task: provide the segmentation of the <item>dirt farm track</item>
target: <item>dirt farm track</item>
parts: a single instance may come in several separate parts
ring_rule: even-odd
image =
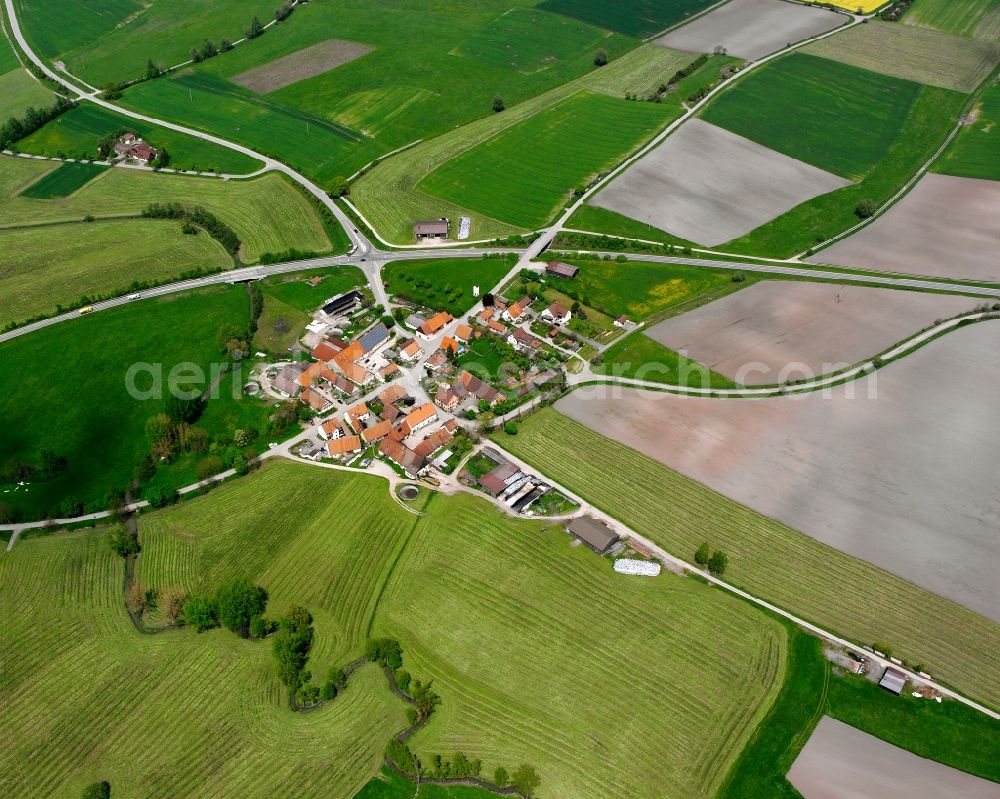
[[[993,321],[959,329],[865,379],[821,393],[753,400],[703,398],[607,387],[583,388],[556,403],[557,410],[600,433],[621,442],[750,507],[842,551],[865,560],[996,621],[1000,621],[1000,544],[1000,490],[993,465],[1000,443],[994,388],[1000,380],[1000,322]]]

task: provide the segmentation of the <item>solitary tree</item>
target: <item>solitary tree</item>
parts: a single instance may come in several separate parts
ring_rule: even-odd
[[[608,62],[608,55],[606,49],[600,48],[596,53],[594,59],[594,64],[599,67],[605,66]]]
[[[266,590],[256,585],[246,578],[238,578],[218,588],[215,597],[215,604],[219,620],[228,628],[239,635],[246,637],[249,633],[250,622],[254,617],[262,614],[266,608],[267,598]]]
[[[708,561],[708,568],[711,573],[720,576],[725,573],[728,559],[726,555],[720,550],[716,550],[711,556]]]
[[[524,797],[531,799],[534,795],[535,789],[540,785],[541,781],[533,766],[527,764],[523,764],[513,772],[510,778],[511,785]]]
[[[492,105],[494,112],[498,113],[505,110],[505,104],[502,96],[498,93],[494,97]]]
[[[184,605],[187,599],[187,594],[182,589],[175,587],[167,587],[161,591],[158,603],[158,607],[160,607],[171,622],[176,622],[182,613]]]
[[[863,199],[858,204],[855,210],[857,216],[862,219],[866,219],[874,215],[877,210],[877,204],[871,199]]]
[[[185,621],[196,629],[199,633],[218,625],[218,620],[214,603],[210,597],[196,596],[188,599],[183,608],[183,616]]]
[[[112,550],[122,557],[126,557],[139,551],[139,546],[138,539],[129,533],[127,529],[122,525],[117,525],[111,531],[109,535],[109,544]]]
[[[258,17],[254,16],[250,25],[245,31],[246,38],[251,39],[258,37],[264,32],[264,28]]]
[[[507,771],[502,765],[496,768],[493,777],[494,784],[501,788],[506,787],[509,783],[509,775]]]
[[[129,610],[134,614],[140,615],[145,611],[147,602],[146,595],[146,591],[142,583],[137,580],[133,580],[126,593],[126,604]]]
[[[154,79],[160,77],[163,73],[159,66],[155,64],[151,58],[147,61],[146,75],[147,79]]]
[[[696,564],[703,567],[707,564],[711,556],[711,550],[708,542],[706,541],[701,544],[697,550],[694,557]]]
[[[92,784],[85,789],[82,795],[82,799],[110,799],[111,793],[111,785],[106,781],[96,783]]]

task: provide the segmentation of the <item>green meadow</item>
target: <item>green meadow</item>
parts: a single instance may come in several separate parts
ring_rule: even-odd
[[[59,504],[68,496],[104,509],[102,499],[111,489],[122,489],[130,482],[139,456],[149,452],[144,430],[147,417],[163,412],[166,395],[137,399],[130,395],[126,381],[131,366],[148,363],[161,370],[164,384],[175,365],[193,363],[206,377],[191,384],[207,389],[212,364],[225,361],[217,340],[220,327],[229,323],[244,329],[250,316],[247,294],[243,285],[203,289],[199,293],[148,299],[64,322],[0,344],[0,417],[18,422],[1,426],[0,447],[6,460],[19,459],[37,466],[40,450],[49,449],[68,458],[68,469],[58,478],[14,490],[3,485],[0,500],[27,518],[60,517]],[[249,417],[265,415],[267,407],[251,399],[232,399],[232,378],[226,377],[219,399],[211,399],[198,424],[213,432],[232,430]],[[177,487],[195,481],[193,463],[181,461],[161,468],[161,480],[175,476]],[[153,389],[152,376],[142,371],[134,380],[139,389]]]
[[[433,259],[414,261],[400,261],[386,265],[381,275],[388,283],[387,290],[397,296],[436,310],[444,310],[457,317],[463,314],[480,300],[473,295],[473,286],[480,286],[481,295],[491,291],[511,268],[511,263],[503,258],[485,258],[480,260],[468,259]]]
[[[126,117],[89,103],[82,103],[17,143],[18,151],[49,156],[91,159],[98,159],[98,139],[125,130],[131,130],[158,149],[166,147],[171,157],[170,167],[177,169],[243,174],[255,171],[262,166],[261,162],[235,151],[197,138]]]
[[[647,38],[675,25],[715,4],[716,0],[621,0],[611,3],[600,0],[545,0],[539,7],[637,38]]]
[[[65,198],[72,194],[108,168],[94,164],[65,162],[61,164],[22,192],[20,196],[35,199],[44,199]]]
[[[932,168],[936,172],[964,177],[1000,180],[1000,126],[1000,79],[994,78],[979,98],[974,113],[974,118],[960,130],[955,139],[943,155]]]
[[[544,225],[570,197],[574,189],[583,187],[597,174],[612,167],[680,113],[671,105],[631,102],[601,94],[581,92],[486,140],[439,167],[419,182],[418,190],[521,228],[533,229]]]
[[[792,53],[741,79],[709,105],[702,115],[705,120],[785,154],[846,178],[859,179],[887,156],[897,140],[904,121],[921,91],[920,84],[879,74],[819,57]]]

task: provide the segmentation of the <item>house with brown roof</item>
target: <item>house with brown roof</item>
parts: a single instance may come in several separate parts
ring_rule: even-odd
[[[435,403],[446,412],[452,412],[462,403],[462,398],[450,386],[442,385],[438,389],[435,395]]]
[[[508,336],[507,341],[514,347],[515,351],[520,351],[524,350],[533,351],[537,351],[541,346],[541,340],[521,328],[517,328]]]
[[[571,311],[558,302],[553,302],[547,308],[543,310],[541,316],[545,319],[550,321],[556,325],[564,325],[568,323],[572,316]]]
[[[479,313],[477,318],[481,323],[485,324],[489,322],[495,315],[495,311],[493,307],[486,307]]]
[[[383,406],[388,406],[393,404],[406,397],[407,393],[406,389],[397,383],[386,388],[378,394],[378,398],[382,402]]]
[[[466,343],[471,340],[474,333],[473,328],[466,324],[460,324],[455,328],[454,336],[457,340]]]
[[[324,340],[319,343],[310,353],[311,357],[319,361],[329,362],[333,360],[336,355],[340,353],[343,348],[337,346],[330,341]]]
[[[621,315],[612,322],[615,327],[624,328],[628,326],[629,322],[628,318],[624,315]]]
[[[442,349],[438,349],[426,360],[424,365],[436,371],[447,363],[447,353]]]
[[[617,534],[600,521],[590,516],[581,516],[571,520],[566,526],[567,531],[595,552],[601,555],[605,555],[620,538]]]
[[[300,400],[306,404],[316,412],[321,413],[332,407],[332,403],[313,388],[311,387],[304,390],[300,396]]]
[[[319,426],[319,434],[326,439],[337,439],[347,436],[348,432],[342,420],[338,418],[334,418],[327,421]]]
[[[483,381],[479,378],[467,371],[463,371],[459,376],[454,386],[454,391],[459,397],[463,397],[471,395],[480,400],[485,400],[493,405],[498,401],[502,401],[502,395],[491,386]]]
[[[411,338],[400,345],[399,354],[400,358],[408,362],[413,360],[419,356],[422,351],[422,349],[417,341]]]
[[[511,484],[518,479],[521,474],[520,468],[510,462],[505,462],[499,464],[479,480],[481,487],[490,495],[496,497],[501,493]]]
[[[311,386],[320,380],[332,381],[336,378],[336,374],[329,369],[324,362],[316,362],[311,364],[298,376],[297,381],[303,389]]]
[[[514,324],[519,324],[524,318],[525,311],[520,302],[515,302],[502,312],[502,318]]]
[[[381,440],[389,434],[392,428],[392,424],[388,421],[383,420],[364,430],[361,435],[362,439],[366,444]]]
[[[384,405],[380,418],[387,421],[394,423],[397,418],[402,415],[402,411],[394,405]]]
[[[272,387],[281,394],[288,397],[293,397],[297,395],[303,386],[299,383],[299,378],[309,365],[305,363],[300,362],[286,365],[280,368],[272,382]],[[310,385],[307,381],[306,385]]]
[[[443,350],[453,352],[457,354],[459,350],[459,345],[457,341],[449,336],[442,337],[440,348]]]
[[[328,381],[333,388],[344,394],[347,398],[351,398],[357,394],[357,387],[342,376],[335,373]]]
[[[366,404],[362,402],[345,410],[345,417],[355,431],[359,433],[364,429],[363,423],[370,418],[370,412]]]
[[[400,371],[398,365],[394,363],[391,363],[380,369],[378,373],[380,378],[384,381],[387,381],[393,378]]]
[[[406,416],[402,425],[403,429],[408,434],[415,432],[432,423],[438,419],[437,410],[432,403],[427,403],[414,410]]]
[[[413,451],[419,456],[425,459],[429,459],[436,452],[454,440],[454,436],[448,431],[442,427],[433,433],[413,448]]]
[[[380,442],[379,453],[389,458],[399,465],[410,477],[417,477],[425,465],[424,459],[400,443],[387,437]]]
[[[497,334],[504,335],[507,333],[507,327],[493,319],[490,319],[487,323],[488,330],[492,332]]]
[[[425,321],[419,328],[419,334],[426,338],[431,338],[454,319],[447,311],[441,311]]]
[[[370,375],[366,369],[350,361],[340,360],[339,358],[333,362],[347,379],[358,385],[363,386],[370,380]]]
[[[579,272],[579,268],[562,262],[553,260],[546,265],[546,274],[557,277],[569,279],[575,278]]]
[[[413,229],[414,237],[418,240],[432,238],[447,238],[450,228],[450,219],[443,217],[437,220],[420,221],[414,222]]]
[[[358,436],[353,435],[327,441],[326,446],[328,455],[332,457],[340,457],[360,451],[362,448],[361,440]]]

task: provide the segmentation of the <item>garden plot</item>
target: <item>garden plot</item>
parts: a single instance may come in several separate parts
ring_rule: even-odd
[[[807,39],[833,29],[846,22],[848,17],[832,11],[784,2],[780,0],[730,0],[732,1],[657,40],[657,44],[680,50],[701,53],[710,53],[720,46],[725,47],[729,55],[752,61],[783,48],[788,44]]]
[[[946,318],[972,309],[973,299],[889,289],[791,281],[764,281],[681,315],[663,321],[646,331],[647,336],[743,385],[766,385],[834,371],[839,366],[852,365],[876,355],[941,318]]]
[[[895,77],[964,92],[971,92],[988,76],[1000,58],[1000,44],[961,37],[932,30],[873,20],[805,46],[804,52]]]
[[[253,68],[232,77],[233,82],[262,94],[270,92],[327,72],[370,53],[374,48],[365,44],[335,39],[330,39]]]
[[[857,799],[878,799],[885,796],[905,796],[911,799],[1000,799],[1000,785],[931,760],[923,758],[837,720],[824,716],[797,757],[788,774],[788,781],[807,799],[836,799],[847,796]]]
[[[922,178],[913,190],[874,223],[807,260],[815,262],[920,275],[993,282],[1000,282],[1000,260],[996,257],[1000,249],[1000,182],[933,174],[929,174]]]
[[[556,404],[560,412],[765,515],[778,520],[830,546],[867,561],[995,621],[1000,621],[1000,549],[996,532],[1000,518],[1000,495],[994,467],[1000,440],[1000,429],[995,422],[995,397],[986,389],[1000,380],[1000,352],[995,345],[1000,323],[984,322],[951,333],[865,379],[824,392],[762,399],[725,400],[657,393],[598,387],[577,391]]]
[[[685,239],[709,246],[715,246],[741,236],[810,199],[848,185],[850,181],[782,154],[704,121],[695,119],[684,124],[659,147],[635,163],[590,202],[594,205],[625,215]]]

